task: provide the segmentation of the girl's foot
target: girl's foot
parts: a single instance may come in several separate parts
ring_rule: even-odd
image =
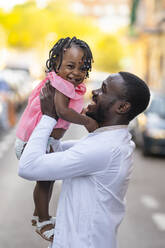
[[[53,242],[54,233],[54,229],[55,225],[53,224],[52,223],[51,218],[50,220],[44,221],[41,222],[37,221],[36,230],[37,233],[44,239],[48,241]]]

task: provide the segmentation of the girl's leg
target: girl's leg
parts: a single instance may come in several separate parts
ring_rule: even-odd
[[[49,213],[49,204],[52,194],[53,187],[54,183],[53,181],[37,181],[34,191],[33,196],[35,205],[35,209],[33,215],[35,216],[39,216],[39,220],[42,221],[47,220],[50,218]],[[62,129],[58,128],[60,129],[54,129],[51,134],[51,137],[58,139],[62,138],[66,130]],[[54,147],[50,146],[50,150],[49,152],[61,151],[61,147],[59,147],[54,150],[52,148]]]
[[[51,181],[49,192],[49,204],[51,199],[54,183],[55,181]]]
[[[43,221],[48,220],[50,219],[49,212],[49,204],[51,197],[53,187],[53,183],[55,182],[49,181],[37,181],[34,191],[33,195],[34,199],[35,207],[34,214],[32,215],[40,217],[39,218],[39,221]]]
[[[39,191],[38,187],[39,189],[37,182],[36,183],[33,193],[33,197],[35,208],[33,214],[33,216],[38,216],[37,205],[38,191]]]
[[[36,222],[36,232],[44,239],[51,242],[53,241],[54,233],[54,229],[55,223],[52,222],[52,219],[50,219],[49,212],[49,203],[51,196],[53,186],[53,182],[49,181],[37,181],[34,193],[35,206],[39,221]]]
[[[36,231],[41,237],[52,242],[53,240],[54,232],[54,228],[55,222],[54,224],[50,219],[49,212],[49,204],[52,194],[53,187],[54,183],[53,181],[38,181],[34,190],[34,200],[35,204],[34,217],[35,215],[39,217],[39,222],[37,222],[37,226]],[[47,149],[48,153],[54,152],[61,151],[61,147],[59,144],[58,148],[52,139],[51,137],[48,142]],[[51,136],[57,139],[61,138],[65,132],[65,130],[61,129],[56,129],[52,132]],[[50,223],[46,222],[49,220],[52,222]],[[48,235],[49,237],[46,236]]]

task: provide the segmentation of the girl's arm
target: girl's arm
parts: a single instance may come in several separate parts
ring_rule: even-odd
[[[93,119],[85,115],[80,114],[78,113],[74,110],[70,108],[68,108],[69,102],[69,98],[57,90],[56,90],[54,99],[55,105],[56,110],[57,114],[60,118],[73,123],[81,125],[84,125],[88,130],[90,132],[94,131],[98,126],[97,122]]]

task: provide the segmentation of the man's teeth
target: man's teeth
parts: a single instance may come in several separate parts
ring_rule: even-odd
[[[96,105],[96,103],[93,99],[92,102],[92,104]]]
[[[95,105],[97,104],[93,101],[89,103],[91,104],[89,105]]]

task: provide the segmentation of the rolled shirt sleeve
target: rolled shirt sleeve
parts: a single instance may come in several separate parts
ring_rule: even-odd
[[[72,146],[70,143],[70,148],[64,151],[46,154],[46,148],[48,139],[54,126],[57,122],[52,118],[47,116],[43,116],[39,123],[33,132],[21,157],[19,164],[19,176],[29,180],[59,180],[73,177],[89,175],[96,172],[104,169],[105,165],[107,165],[107,161],[102,161],[103,157],[99,156],[97,146],[90,145],[87,139],[77,143],[76,145],[72,142]],[[105,155],[103,160],[107,159]],[[57,139],[57,146],[59,141]]]

